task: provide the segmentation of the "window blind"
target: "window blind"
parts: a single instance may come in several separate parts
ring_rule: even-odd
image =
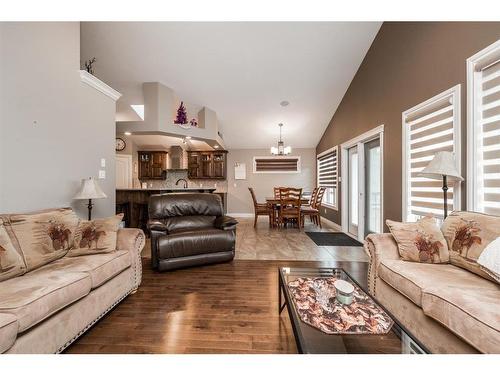
[[[331,151],[319,157],[318,158],[318,186],[322,187],[331,188],[337,188],[337,150],[336,148]]]
[[[476,151],[477,162],[475,166],[476,170],[475,193],[477,196],[477,205],[475,209],[481,212],[496,215],[500,215],[500,59],[479,70],[478,74],[477,91],[477,106],[476,111],[477,117],[474,141],[476,146]]]
[[[457,123],[459,114],[459,85],[403,113],[404,148],[405,154],[403,165],[405,176],[405,195],[404,200],[406,220],[413,221],[423,216],[432,215],[438,218],[443,218],[443,202],[442,181],[418,176],[438,151],[451,151],[458,155],[459,127]],[[454,200],[456,203],[456,187],[449,183],[448,198],[448,211],[451,212],[454,208]]]
[[[254,173],[296,173],[300,172],[300,157],[254,157]]]

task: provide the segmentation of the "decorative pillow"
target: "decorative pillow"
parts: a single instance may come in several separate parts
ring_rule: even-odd
[[[444,221],[442,227],[442,231],[447,241],[450,252],[450,260],[452,264],[461,267],[488,279],[495,281],[493,277],[483,270],[477,262],[480,256],[487,245],[500,236],[500,217],[496,216],[473,212],[459,211],[451,213]]]
[[[398,245],[399,254],[403,260],[416,262],[429,263],[449,263],[449,255],[447,243],[434,218],[430,217],[425,217],[414,223],[403,223],[387,220],[386,221],[391,233],[395,239]]]
[[[112,252],[116,250],[117,236],[117,232],[124,215],[123,214],[119,214],[112,217],[103,219],[97,219],[90,221],[81,221],[76,231],[74,247],[69,251],[68,256],[74,256],[87,255]]]
[[[500,284],[500,237],[499,237],[488,244],[484,250],[479,257],[477,261],[481,268],[492,277]]]
[[[70,207],[58,209],[47,210],[29,214],[18,214],[10,215],[10,222],[12,230],[18,242],[20,249],[24,256],[27,268],[27,272],[64,256],[73,245],[74,235],[79,219]]]
[[[0,281],[6,280],[23,274],[26,272],[26,266],[23,259],[21,254],[19,254],[13,245],[11,240],[4,226],[4,221],[0,217]]]

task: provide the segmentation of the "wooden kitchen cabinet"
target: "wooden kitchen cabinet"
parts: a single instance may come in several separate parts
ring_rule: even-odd
[[[190,151],[188,154],[188,177],[191,179],[226,179],[227,171],[227,151]]]
[[[163,151],[138,151],[139,169],[139,179],[165,179],[165,172],[167,168],[167,152]]]

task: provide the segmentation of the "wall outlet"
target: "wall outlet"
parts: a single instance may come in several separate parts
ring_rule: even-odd
[[[106,177],[106,171],[104,170],[99,170],[99,179],[105,179]]]
[[[106,162],[105,158],[101,158],[100,164],[101,162],[101,167],[104,168],[106,167]]]

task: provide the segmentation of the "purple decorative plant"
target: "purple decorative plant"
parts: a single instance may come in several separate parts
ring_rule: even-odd
[[[188,123],[187,116],[187,111],[182,101],[177,111],[176,119],[174,120],[174,124],[186,124]]]

